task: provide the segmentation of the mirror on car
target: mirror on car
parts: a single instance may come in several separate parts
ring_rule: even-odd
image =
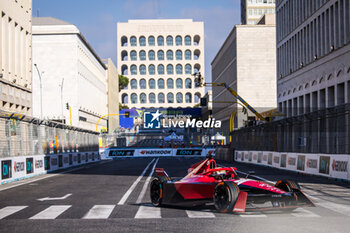
[[[247,175],[246,173],[246,178],[247,178],[251,175],[255,175],[255,171],[248,171]]]

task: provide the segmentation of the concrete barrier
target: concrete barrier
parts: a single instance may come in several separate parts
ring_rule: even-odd
[[[235,151],[234,157],[236,162],[241,162],[267,166],[308,174],[324,176],[340,179],[346,180],[350,180],[350,155],[346,154],[322,154],[300,153],[279,152],[263,151]],[[216,157],[219,159],[224,159],[228,161],[225,156],[220,154],[221,155]]]
[[[63,169],[76,166],[87,163],[100,160],[98,152],[76,152],[72,153],[52,154],[46,155],[42,155],[24,156],[1,158],[0,161],[1,171],[0,184],[2,184],[35,176],[52,172],[56,170]]]

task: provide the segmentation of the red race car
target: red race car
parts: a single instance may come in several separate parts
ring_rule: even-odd
[[[273,209],[281,209],[292,210],[298,207],[305,206],[315,206],[312,202],[300,189],[299,185],[295,182],[287,180],[280,180],[274,185],[261,181],[245,178],[240,178],[237,174],[235,167],[217,167],[215,160],[210,157],[193,165],[188,169],[188,173],[183,179],[171,179],[162,168],[155,168],[156,177],[152,181],[150,187],[150,195],[153,206],[170,205],[195,206],[209,203],[213,203],[218,211],[223,213],[238,212],[245,212],[249,208],[264,210]]]

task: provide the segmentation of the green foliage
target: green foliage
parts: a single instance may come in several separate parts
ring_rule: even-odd
[[[128,109],[130,108],[126,105],[122,105],[120,102],[119,104],[119,111],[123,109]]]
[[[120,74],[118,75],[119,81],[119,92],[123,89],[128,86],[129,82],[129,79],[126,77]]]

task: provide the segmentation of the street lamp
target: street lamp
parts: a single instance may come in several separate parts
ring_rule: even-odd
[[[62,121],[64,117],[63,110],[63,90],[64,78],[62,78],[61,84],[58,86],[60,86],[61,96],[61,111]]]
[[[41,72],[41,75],[39,69],[38,70],[37,64],[34,64],[35,67],[38,73],[39,78],[40,82],[40,117],[41,121],[43,119],[42,110],[42,80],[41,76],[44,72]]]

